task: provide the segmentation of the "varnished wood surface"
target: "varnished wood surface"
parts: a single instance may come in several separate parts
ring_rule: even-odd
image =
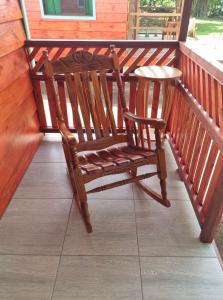
[[[172,147],[179,166],[182,177],[185,183],[200,224],[202,228],[201,239],[204,242],[212,242],[219,222],[223,212],[223,203],[220,194],[222,191],[222,185],[219,181],[222,176],[223,170],[223,137],[222,133],[223,127],[222,102],[223,83],[222,79],[223,71],[217,64],[212,64],[197,53],[191,48],[181,43],[180,48],[181,53],[179,63],[180,68],[183,72],[183,76],[178,83],[178,91],[173,105],[172,116],[172,120],[170,126],[170,138]]]
[[[135,74],[137,77],[146,79],[151,80],[168,80],[180,78],[182,76],[182,72],[178,69],[172,67],[164,66],[146,66],[144,67],[140,67],[135,70]]]
[[[37,117],[35,101],[33,95],[33,89],[28,70],[28,64],[26,55],[23,47],[25,38],[25,34],[22,22],[22,16],[20,8],[19,1],[15,0],[11,0],[7,1],[3,0],[0,4],[0,73],[1,77],[0,84],[0,176],[0,215],[1,217],[27,168],[38,146],[42,136],[39,132],[39,123]]]
[[[144,191],[154,199],[163,205],[169,207],[171,203],[167,200],[166,183],[166,176],[165,157],[160,135],[160,129],[164,127],[165,123],[159,120],[140,118],[135,117],[134,114],[127,114],[128,110],[125,97],[124,85],[121,78],[119,59],[117,54],[112,46],[110,47],[111,56],[99,54],[81,50],[59,59],[55,61],[49,59],[48,53],[44,51],[42,56],[42,60],[44,64],[44,73],[47,77],[46,85],[51,115],[55,115],[53,120],[57,120],[59,129],[63,139],[63,147],[75,198],[85,223],[87,232],[92,232],[92,228],[88,206],[88,200],[86,192],[85,184],[95,179],[109,175],[129,172],[130,178],[125,180],[112,182],[89,191],[89,193],[102,191],[155,176],[159,177],[160,183],[161,193],[159,194],[152,190],[144,187]],[[67,127],[61,106],[61,100],[64,101],[63,97],[58,97],[55,88],[55,76],[62,73],[64,76],[69,98],[71,105],[73,115],[73,119],[78,135],[74,137]],[[122,134],[118,135],[117,128],[117,121],[114,115],[106,73],[112,70],[118,89],[118,94],[120,109],[119,111],[124,117],[126,132]],[[145,141],[142,133],[144,128],[149,132],[149,125],[155,127],[155,134],[156,144],[152,147],[149,135]],[[157,165],[157,172],[150,172],[137,176],[137,170],[141,165]],[[89,152],[85,154],[78,153],[84,150]],[[126,141],[125,146],[117,145]],[[92,152],[92,150],[101,150],[103,151]],[[118,123],[120,118],[118,114]]]

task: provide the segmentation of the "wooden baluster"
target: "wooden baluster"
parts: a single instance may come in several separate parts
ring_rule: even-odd
[[[201,178],[207,157],[211,142],[211,140],[209,136],[205,133],[204,142],[203,140],[202,147],[200,153],[200,155],[198,159],[197,166],[196,170],[194,174],[194,180],[193,184],[192,189],[196,195],[198,193],[198,189],[201,181]]]
[[[194,125],[192,129],[191,140],[190,138],[188,150],[185,160],[185,170],[189,175],[189,170],[192,158],[195,145],[197,137],[198,131],[199,122],[197,118],[195,117]]]
[[[211,96],[210,85],[209,76],[207,72],[205,72],[205,79],[204,83],[205,89],[205,109],[208,113],[210,117],[210,104],[209,100]]]
[[[197,199],[197,203],[201,205],[203,204],[204,200],[205,193],[207,188],[208,184],[214,165],[215,159],[218,153],[218,148],[214,145],[216,144],[212,144],[210,150],[207,161],[204,171],[201,181],[201,183],[199,187]]]
[[[210,95],[210,109],[211,107],[210,113],[210,117],[213,118],[213,119],[216,123],[220,120],[216,120],[217,115],[216,112],[217,107],[216,98],[216,92],[215,88],[216,88],[215,84],[215,80],[212,76],[210,79],[210,88],[211,86]]]
[[[47,128],[47,124],[45,112],[43,99],[42,94],[41,88],[40,81],[35,80],[31,81],[33,82],[34,91],[36,103],[38,111],[38,115],[40,123],[40,128]]]
[[[198,164],[198,160],[204,137],[205,131],[203,127],[199,123],[198,135],[197,133],[197,138],[193,153],[193,158],[192,156],[191,163],[189,169],[189,180],[192,182],[194,182],[194,176],[197,164]]]
[[[217,227],[221,220],[223,212],[223,204],[222,200],[223,188],[222,181],[223,183],[223,158],[221,153],[218,157],[215,170],[213,174],[211,184],[210,184],[203,210],[205,217],[205,221],[203,224],[201,233],[200,237],[201,241],[209,243],[213,240]]]
[[[58,128],[57,124],[57,120],[55,106],[54,100],[55,101],[54,97],[53,88],[51,82],[48,80],[45,81],[47,94],[49,107],[51,120],[52,126],[54,128]]]
[[[218,107],[217,111],[219,115],[219,124],[218,124],[220,128],[220,131],[223,132],[223,84],[218,83],[217,86],[217,96],[218,94],[217,98],[218,102],[217,108]]]
[[[63,80],[59,80],[57,81],[58,89],[58,97],[59,95],[60,104],[63,115],[66,126],[69,126],[68,123],[67,105],[65,91],[64,81]]]

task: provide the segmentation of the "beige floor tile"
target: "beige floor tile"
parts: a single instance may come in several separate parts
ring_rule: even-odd
[[[19,256],[21,255],[14,256],[10,256],[2,255],[0,258],[0,300],[50,300],[52,295],[55,278],[58,265],[59,261],[59,257],[51,256]]]
[[[53,140],[46,140],[44,139],[41,143],[40,147],[39,148],[34,157],[33,162],[65,162],[65,159],[63,151],[62,144],[60,140],[57,141]]]
[[[199,241],[200,228],[194,214],[193,209],[189,201],[172,201],[172,207],[167,208],[154,201],[137,200],[135,203],[139,251],[140,255],[145,256],[191,256],[214,257],[215,255],[213,248],[211,244],[204,244]]]
[[[173,200],[185,201],[189,201],[189,197],[187,193],[186,188],[183,186],[176,186],[172,187],[170,182],[167,182],[167,197],[170,202]],[[150,196],[145,193],[139,188],[137,186],[133,186],[133,191],[134,199],[136,200],[140,200],[138,199],[144,200],[153,201],[153,200]],[[159,183],[150,183],[149,181],[145,181],[146,184],[157,193],[161,194],[160,186]]]
[[[137,257],[108,257],[110,256],[102,257],[93,256],[83,257],[84,256],[72,257],[66,256],[61,259],[58,275],[54,292],[53,300],[66,300],[70,299],[81,300],[142,300],[139,265],[139,261]]]
[[[200,300],[222,300],[223,290],[223,273],[216,258],[192,258],[162,257],[164,258],[156,257],[141,257],[141,267],[143,287],[144,300]]]
[[[54,255],[59,255],[61,252],[71,204],[71,199],[13,199],[6,213],[0,222],[0,254],[21,254]]]
[[[188,201],[189,199],[184,183],[180,179],[178,173],[175,168],[174,169],[170,169],[168,170],[168,174],[166,182],[167,186],[167,195],[169,200],[184,200]],[[160,186],[159,178],[156,176],[154,176],[150,178],[142,181],[155,191],[159,193],[160,194],[161,193]],[[133,185],[133,189],[134,199],[149,199],[151,198],[135,185]],[[156,171],[154,166],[149,166],[151,167],[145,167],[139,168],[138,173],[139,174],[146,172]]]
[[[86,231],[79,213],[75,204],[73,207],[65,240],[63,250],[63,254],[70,255],[138,255],[138,251],[135,220],[134,205],[133,201],[123,200],[113,200],[113,201],[98,199],[93,199],[89,201],[89,206],[91,214],[91,219],[93,227],[93,233],[89,234]]]
[[[14,196],[16,198],[72,198],[72,192],[66,167],[66,163],[32,163],[26,173]]]

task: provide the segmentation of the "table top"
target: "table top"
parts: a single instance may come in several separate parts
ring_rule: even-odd
[[[150,66],[139,67],[137,70],[136,68],[135,72],[134,72],[137,77],[149,79],[154,80],[161,80],[176,79],[182,76],[182,72],[179,69],[167,66],[160,66],[152,65]]]

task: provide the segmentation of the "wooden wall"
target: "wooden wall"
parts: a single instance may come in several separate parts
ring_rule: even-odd
[[[44,19],[41,16],[39,0],[25,0],[25,3],[28,17],[31,35],[31,38],[54,39],[103,39],[107,40],[112,39],[127,39],[127,28],[128,24],[127,20],[128,16],[128,0],[96,0],[96,20],[66,20]]]
[[[39,123],[37,118],[36,107],[33,95],[33,91],[31,81],[29,75],[29,68],[23,47],[25,36],[22,20],[22,15],[18,0],[1,0],[0,7],[0,216],[2,215],[33,156],[43,135],[39,133]]]

